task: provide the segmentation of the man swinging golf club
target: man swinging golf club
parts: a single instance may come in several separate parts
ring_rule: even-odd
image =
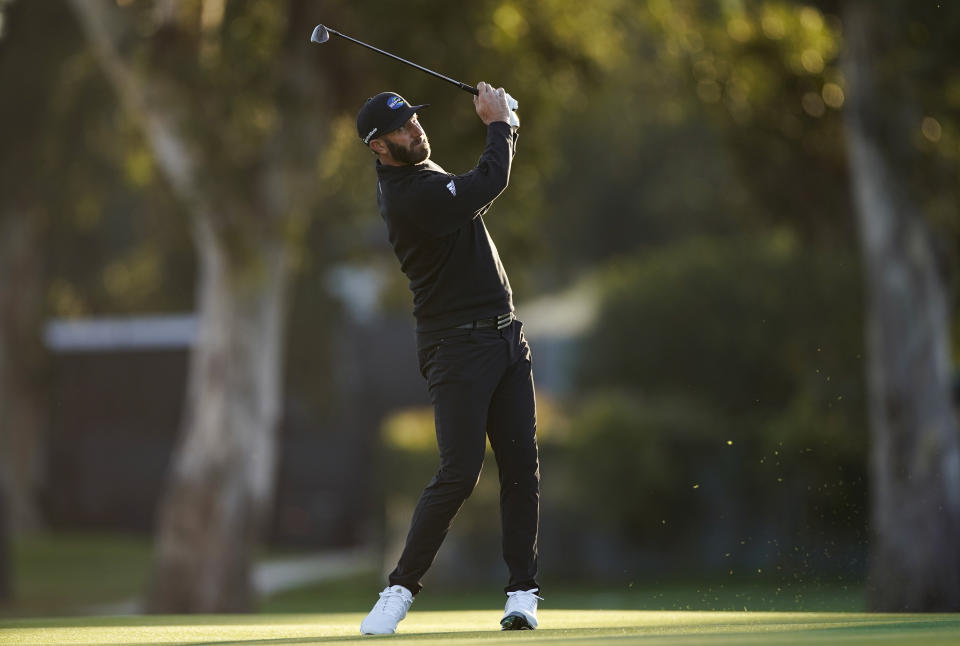
[[[488,437],[499,469],[503,556],[509,569],[506,606],[501,625],[504,630],[533,629],[537,627],[539,488],[539,467],[536,434],[536,412],[530,350],[514,312],[511,285],[482,218],[507,186],[520,123],[508,104],[505,91],[480,82],[474,100],[477,115],[486,127],[486,146],[475,168],[462,175],[448,173],[430,159],[430,143],[416,113],[426,105],[412,105],[396,93],[385,92],[368,99],[357,115],[358,136],[376,156],[377,200],[391,243],[413,292],[419,367],[426,380],[434,409],[440,468],[420,495],[401,557],[380,597],[361,625],[362,634],[393,634],[422,586],[420,581],[432,564],[453,519],[479,479]]]

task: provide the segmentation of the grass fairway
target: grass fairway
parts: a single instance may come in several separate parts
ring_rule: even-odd
[[[362,613],[204,616],[160,616],[109,618],[29,619],[0,621],[0,645],[182,644],[253,645],[361,644],[386,639],[409,645],[461,645],[495,643],[558,643],[572,646],[597,643],[694,645],[883,644],[888,646],[953,645],[960,643],[960,614],[920,615],[894,615],[851,613],[808,613],[578,610],[541,610],[541,629],[534,632],[498,632],[499,609],[484,611],[412,611],[395,637],[361,637],[357,634]]]

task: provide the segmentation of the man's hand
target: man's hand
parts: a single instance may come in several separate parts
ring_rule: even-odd
[[[479,94],[473,98],[478,116],[485,125],[498,121],[509,122],[511,110],[508,105],[506,97],[506,91],[502,88],[495,89],[490,85],[482,81],[477,84]]]

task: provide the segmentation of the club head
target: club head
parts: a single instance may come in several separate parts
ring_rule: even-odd
[[[329,39],[329,33],[327,29],[324,25],[321,24],[316,26],[312,34],[311,38],[311,42],[320,43],[326,43]]]

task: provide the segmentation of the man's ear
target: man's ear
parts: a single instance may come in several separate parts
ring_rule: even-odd
[[[389,151],[386,145],[379,137],[370,141],[369,146],[375,153],[379,155],[385,154]]]

